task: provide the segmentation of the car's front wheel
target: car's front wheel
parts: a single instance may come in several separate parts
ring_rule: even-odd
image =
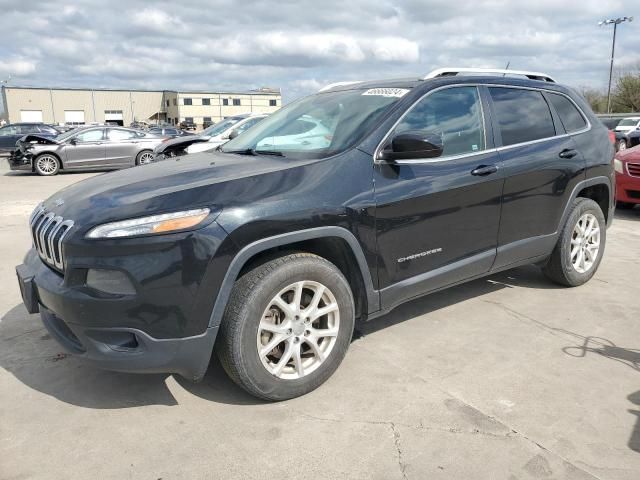
[[[51,154],[41,154],[35,158],[34,163],[34,169],[37,174],[44,176],[51,176],[55,175],[59,172],[60,168],[60,163],[59,159],[55,156]]]
[[[618,142],[618,151],[622,151],[627,149],[627,143],[625,139],[620,139]]]
[[[216,343],[217,354],[225,370],[236,383],[254,396],[268,400],[285,400],[308,393],[326,381],[338,367],[345,355],[352,337],[354,325],[354,301],[348,282],[339,270],[327,260],[312,254],[296,253],[271,260],[251,270],[237,281],[230,298]]]
[[[150,150],[146,150],[139,152],[136,158],[136,165],[142,165],[147,164],[152,162],[154,157],[152,151]]]
[[[555,248],[547,263],[543,268],[545,275],[553,281],[562,285],[573,287],[584,284],[595,274],[603,256],[606,240],[606,221],[599,205],[595,201],[585,198],[576,198],[573,204],[572,209],[560,234]]]

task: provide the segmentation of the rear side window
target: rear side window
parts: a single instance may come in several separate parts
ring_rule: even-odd
[[[556,134],[550,110],[541,92],[529,90],[497,87],[490,87],[489,89],[493,102],[502,138],[502,144],[506,146],[552,137]]]
[[[549,93],[548,98],[555,109],[567,133],[571,133],[585,128],[587,124],[585,119],[573,103],[569,99],[562,95]]]
[[[480,98],[476,87],[455,87],[438,91],[425,97],[416,104],[397,125],[395,132],[397,134],[409,131],[418,131],[438,135],[442,138],[443,150],[443,156],[450,156],[477,152],[485,149],[485,136]]]

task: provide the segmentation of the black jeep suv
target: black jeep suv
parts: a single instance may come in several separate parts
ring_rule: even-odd
[[[251,394],[273,401],[305,394],[326,381],[341,362],[350,343],[355,322],[372,319],[415,297],[523,264],[539,264],[550,279],[565,286],[580,286],[594,275],[603,256],[607,225],[613,218],[613,146],[606,130],[579,95],[543,74],[519,71],[525,78],[513,78],[496,71],[441,69],[423,78],[332,85],[313,95],[293,102],[215,151],[180,157],[135,169],[94,177],[64,189],[36,208],[29,221],[34,245],[17,271],[24,302],[29,312],[40,312],[44,324],[65,349],[102,368],[137,372],[173,372],[197,381],[204,376],[213,350],[230,376]]]

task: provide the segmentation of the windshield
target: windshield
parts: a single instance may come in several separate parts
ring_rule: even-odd
[[[81,130],[77,129],[74,129],[58,135],[55,138],[56,141],[63,141],[75,134],[76,134]]]
[[[200,136],[206,137],[210,137],[218,135],[231,127],[240,121],[243,118],[228,118],[221,121],[209,127],[201,132]]]
[[[618,124],[619,128],[620,126],[624,127],[635,126],[637,123],[638,125],[638,119],[624,119]]]
[[[407,89],[363,89],[321,93],[301,99],[283,108],[224,145],[222,152],[263,152],[276,153],[295,158],[321,158],[337,154],[349,148],[362,138],[377,121],[386,110],[408,91]]]

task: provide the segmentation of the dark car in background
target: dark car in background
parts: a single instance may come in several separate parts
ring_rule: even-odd
[[[17,142],[17,148],[9,158],[10,169],[32,171],[44,176],[56,175],[59,171],[120,169],[152,162],[153,156],[153,149],[164,140],[162,137],[131,129],[120,127],[99,126],[74,130],[52,138],[34,134],[26,135]]]
[[[216,150],[193,154],[192,160],[170,159],[127,172],[117,172],[76,183],[50,197],[36,208],[29,219],[33,246],[16,270],[24,303],[30,313],[39,312],[48,332],[67,350],[95,366],[122,371],[178,373],[192,380],[202,380],[214,350],[223,368],[238,385],[261,399],[282,400],[306,394],[325,382],[339,366],[352,341],[355,324],[381,316],[411,299],[500,271],[531,264],[540,265],[548,279],[568,287],[585,284],[595,275],[605,250],[607,230],[614,213],[614,148],[604,127],[581,96],[542,73],[452,68],[436,70],[423,77],[332,85],[311,96],[292,102]],[[312,124],[306,141],[302,128]]]
[[[25,135],[32,134],[36,134],[47,138],[51,138],[55,137],[61,133],[55,126],[42,123],[13,123],[0,128],[0,155],[5,154],[9,154],[16,149],[16,142]]]
[[[184,130],[196,130],[196,124],[192,121],[182,121],[179,125],[180,128]]]

